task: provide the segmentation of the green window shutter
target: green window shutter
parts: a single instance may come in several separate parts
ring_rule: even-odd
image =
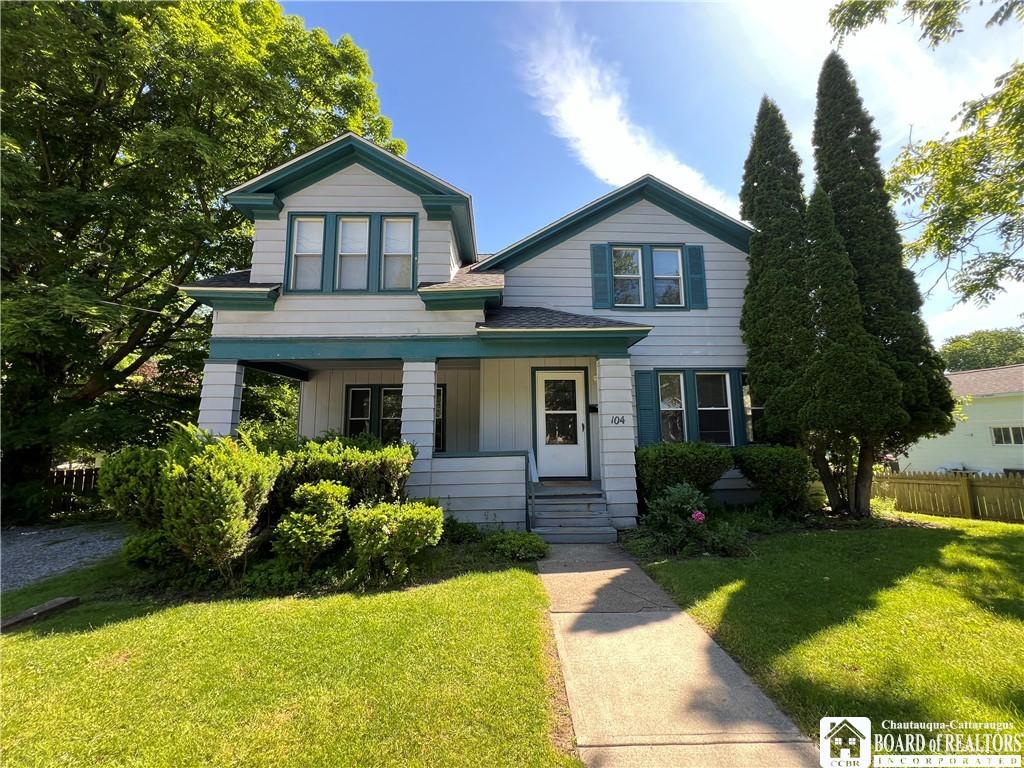
[[[654,371],[635,371],[635,379],[638,443],[642,445],[658,442],[660,438],[660,417],[658,405],[659,401],[658,396],[656,375]]]
[[[593,308],[610,308],[612,304],[612,280],[611,247],[607,244],[591,244]]]
[[[687,304],[690,309],[708,309],[703,246],[697,245],[686,245],[685,250],[686,272],[686,284]]]

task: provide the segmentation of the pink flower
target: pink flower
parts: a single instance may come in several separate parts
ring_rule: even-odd
[[[691,516],[691,520],[697,523],[703,523],[705,520],[705,513],[701,510],[695,510]]]

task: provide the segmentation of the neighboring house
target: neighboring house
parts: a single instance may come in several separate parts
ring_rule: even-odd
[[[743,378],[746,355],[739,328],[751,228],[646,175],[490,256],[477,254],[471,196],[353,134],[347,134],[226,193],[226,201],[255,221],[252,268],[181,287],[214,309],[210,356],[205,366],[199,425],[222,435],[236,430],[245,367],[301,379],[299,432],[310,437],[331,429],[353,434],[367,431],[412,442],[419,450],[407,487],[410,495],[440,498],[451,513],[467,521],[534,528],[551,540],[607,540],[636,521],[637,495],[634,449],[638,441],[701,440],[732,445],[748,441]]]
[[[946,374],[956,397],[970,396],[963,408],[965,421],[958,422],[952,431],[945,435],[919,441],[910,448],[905,459],[899,461],[902,470],[911,471],[944,472],[955,470],[968,470],[989,473],[1024,472],[1024,364]]]

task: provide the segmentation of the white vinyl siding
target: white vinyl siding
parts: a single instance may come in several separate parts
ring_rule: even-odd
[[[634,368],[712,368],[745,367],[746,351],[740,336],[739,321],[747,272],[746,254],[648,201],[640,201],[506,272],[503,305],[547,307],[580,314],[613,317],[626,321],[654,326],[648,337],[629,349]],[[703,246],[707,284],[708,310],[685,310],[593,309],[590,245],[594,243],[694,244]]]

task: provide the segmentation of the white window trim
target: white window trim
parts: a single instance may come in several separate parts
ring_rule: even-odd
[[[989,428],[990,440],[992,445],[1000,448],[1024,445],[1024,442],[1015,442],[1013,439],[1013,430],[1016,429],[1024,430],[1024,425],[1006,425],[1000,424],[998,425],[991,425]],[[996,442],[995,432],[998,430],[1008,430],[1010,441],[1001,443]]]
[[[659,434],[661,429],[661,413],[666,412],[674,412],[679,411],[682,415],[682,442],[688,442],[688,427],[686,419],[686,396],[685,377],[683,373],[667,372],[658,372],[658,396],[659,418]],[[677,378],[679,382],[680,397],[681,405],[679,408],[664,408],[662,404],[661,395],[661,383],[662,377],[667,377],[672,376]]]
[[[697,414],[697,439],[700,440],[700,430],[699,419],[700,411],[705,410],[726,410],[729,424],[729,440],[728,444],[718,443],[713,444],[734,446],[735,442],[735,435],[733,419],[731,396],[731,384],[729,371],[704,371],[702,372],[696,372],[695,377],[694,397]],[[712,406],[702,408],[699,403],[699,386],[698,381],[701,376],[722,376],[725,380],[725,390],[727,403],[725,407],[716,406]]]
[[[643,250],[642,246],[621,245],[612,247],[612,294],[614,299],[615,291],[615,279],[637,279],[639,282],[639,303],[623,303],[613,302],[613,306],[618,307],[645,307],[644,297],[643,266]],[[635,250],[637,253],[637,266],[638,270],[637,274],[617,274],[615,271],[615,251]]]
[[[380,267],[379,283],[381,292],[394,291],[409,291],[414,289],[415,273],[415,219],[407,216],[383,216],[381,220],[380,245]],[[409,286],[387,287],[385,283],[386,261],[389,256],[394,257],[408,257],[410,266]],[[386,238],[387,227],[389,222],[400,222],[407,223],[409,227],[409,252],[391,252],[387,251]]]
[[[334,284],[334,291],[368,291],[369,283],[371,225],[371,218],[367,216],[354,216],[338,215],[337,220],[337,232],[335,233],[337,244]],[[340,284],[342,261],[343,256],[363,256],[366,260],[366,273],[363,286],[359,288],[343,289]],[[341,234],[345,221],[361,221],[366,223],[366,252],[348,252],[342,251],[342,239]]]
[[[653,285],[656,287],[658,279],[673,279],[678,281],[680,301],[677,303],[665,303],[659,302],[655,291],[654,300],[654,306],[659,307],[686,307],[685,283],[683,276],[683,268],[684,270],[682,249],[677,247],[652,245],[652,275]],[[658,275],[654,268],[653,251],[675,251],[677,258],[678,275]]]
[[[291,273],[289,277],[289,291],[317,291],[321,290],[320,284],[315,288],[307,288],[301,289],[296,287],[296,281],[298,261],[298,257],[318,256],[320,260],[320,266],[321,286],[323,278],[324,236],[326,232],[326,216],[296,216],[292,218],[291,247]],[[298,236],[299,222],[321,222],[321,243],[319,252],[301,252],[297,251],[298,243]]]

